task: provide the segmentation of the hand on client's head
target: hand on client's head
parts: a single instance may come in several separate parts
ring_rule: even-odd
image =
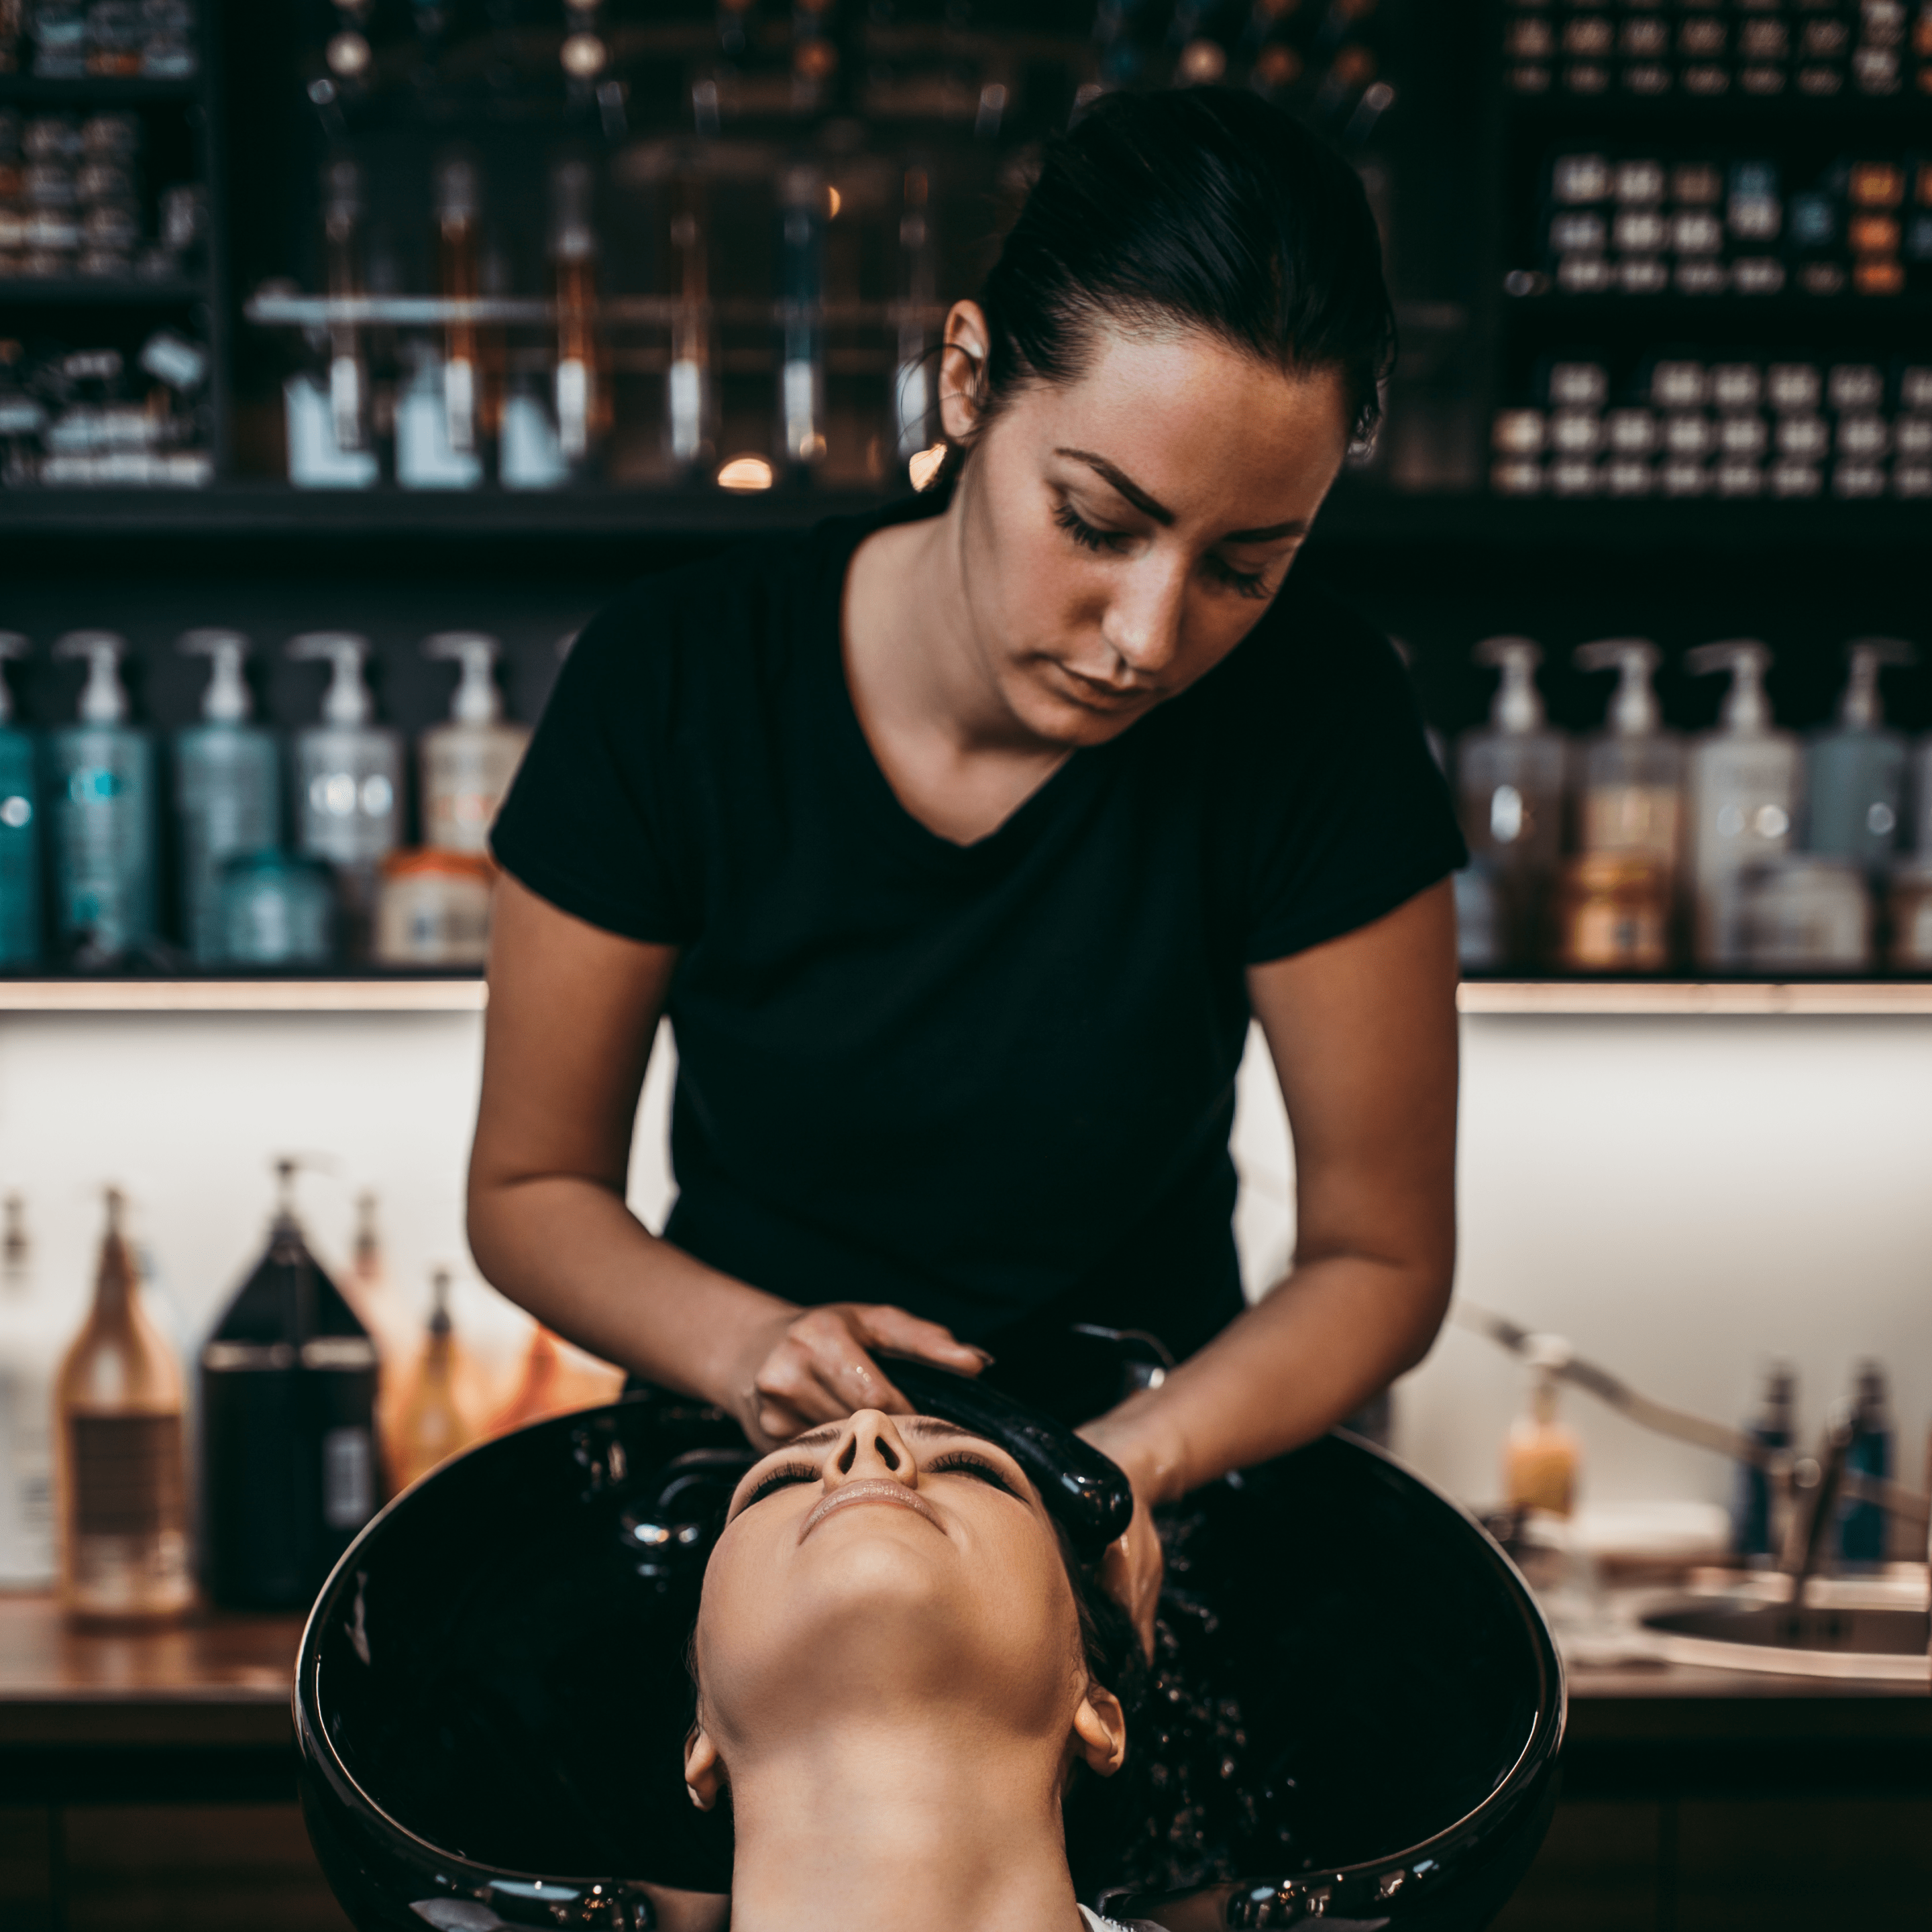
[[[1077,1927],[1060,1809],[1070,1780],[1118,1768],[1128,1742],[1120,1700],[1101,1677],[1087,1588],[1038,1492],[1004,1448],[948,1423],[866,1409],[800,1437],[757,1464],[741,1482],[707,1568],[692,1652],[698,1700],[685,1768],[694,1802],[709,1808],[729,1789],[734,1828],[734,1928],[976,1924]]]

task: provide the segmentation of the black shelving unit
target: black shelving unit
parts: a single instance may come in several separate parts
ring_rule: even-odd
[[[218,0],[197,0],[194,28],[197,68],[193,76],[48,78],[28,74],[0,75],[0,106],[27,112],[134,110],[151,114],[178,110],[184,118],[195,171],[206,199],[206,222],[196,268],[189,274],[158,278],[0,278],[0,333],[27,332],[52,314],[69,339],[90,311],[108,311],[123,321],[143,309],[153,310],[158,322],[177,320],[184,311],[208,353],[209,446],[218,476],[222,473],[229,442],[232,340],[226,301],[227,256],[220,64],[220,40],[214,16]],[[0,512],[26,492],[0,490]]]

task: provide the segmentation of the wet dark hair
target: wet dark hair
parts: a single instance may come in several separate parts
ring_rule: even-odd
[[[1352,439],[1366,442],[1380,420],[1379,390],[1395,359],[1396,333],[1377,229],[1360,179],[1346,162],[1296,121],[1251,94],[1226,87],[1103,95],[1068,132],[1048,143],[1039,172],[979,296],[991,338],[976,394],[982,428],[1017,391],[1030,384],[1072,382],[1090,365],[1098,328],[1193,329],[1292,374],[1333,369],[1342,379]]]

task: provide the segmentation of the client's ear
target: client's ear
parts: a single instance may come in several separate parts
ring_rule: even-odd
[[[1117,1696],[1090,1681],[1072,1721],[1073,1742],[1078,1756],[1098,1776],[1110,1776],[1120,1768],[1126,1753],[1126,1728],[1123,1708]]]
[[[692,1803],[700,1810],[709,1811],[716,1805],[723,1783],[722,1762],[716,1746],[700,1724],[694,1723],[685,1742],[684,1772],[686,1787]]]

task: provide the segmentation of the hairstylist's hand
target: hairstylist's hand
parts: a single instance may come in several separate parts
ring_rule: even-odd
[[[1149,1660],[1152,1661],[1155,1644],[1154,1620],[1164,1576],[1164,1553],[1154,1527],[1150,1510],[1137,1483],[1135,1486],[1135,1510],[1126,1534],[1106,1549],[1100,1573],[1102,1587],[1128,1611]]]
[[[958,1342],[946,1328],[890,1305],[837,1303],[801,1310],[790,1310],[753,1330],[746,1340],[731,1406],[754,1447],[766,1451],[819,1423],[842,1420],[858,1408],[872,1407],[893,1414],[910,1413],[912,1407],[878,1366],[873,1352],[884,1351],[974,1376],[992,1360],[982,1350]]]

